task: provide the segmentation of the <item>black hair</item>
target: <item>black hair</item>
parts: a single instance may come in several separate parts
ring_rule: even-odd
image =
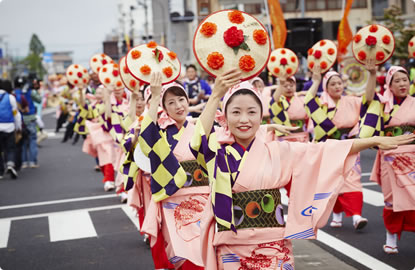
[[[19,76],[20,77],[16,77],[14,81],[14,84],[15,88],[21,88],[27,83],[27,79],[25,77]]]
[[[11,94],[11,93],[13,89],[12,85],[10,80],[0,80],[0,89],[4,90],[8,93]]]
[[[226,111],[228,106],[236,96],[241,95],[251,95],[259,106],[260,106],[261,114],[262,116],[263,114],[263,107],[261,101],[252,91],[253,90],[245,89],[241,89],[236,92],[231,96],[226,104],[224,111],[226,116]]]
[[[197,70],[197,69],[195,65],[191,64],[190,64],[186,66],[186,72],[189,68],[193,68],[196,72]]]

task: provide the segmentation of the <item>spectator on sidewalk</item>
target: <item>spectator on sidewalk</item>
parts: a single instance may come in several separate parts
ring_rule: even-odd
[[[0,179],[3,178],[5,166],[4,167],[6,161],[6,172],[10,174],[13,179],[16,179],[18,175],[15,168],[16,148],[15,135],[15,131],[21,130],[21,116],[18,110],[16,99],[11,93],[12,91],[12,86],[10,80],[1,80],[0,83]]]
[[[204,80],[200,79],[197,74],[197,67],[191,64],[186,67],[186,77],[184,82],[184,86],[189,98],[189,103],[192,107],[206,102],[209,97],[211,93],[211,88],[208,83]],[[194,111],[196,112],[190,112],[190,115],[195,118],[199,116],[201,112]]]
[[[15,93],[17,102],[21,103],[23,96],[27,101],[29,106],[29,110],[23,113],[23,121],[27,131],[27,137],[23,139],[22,158],[22,168],[28,168],[26,167],[37,168],[38,164],[37,156],[38,152],[37,139],[37,123],[36,108],[34,102],[41,102],[42,98],[37,92],[37,90],[33,88],[33,84],[29,85],[24,78],[21,77],[16,79],[15,88],[16,86]]]

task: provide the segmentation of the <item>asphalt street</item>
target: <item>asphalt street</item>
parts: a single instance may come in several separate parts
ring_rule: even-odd
[[[63,128],[60,133],[54,134],[54,118],[52,113],[44,117],[50,137],[42,143],[39,152],[39,160],[40,168],[21,170],[17,181],[6,177],[0,181],[0,270],[49,269],[154,269],[149,248],[144,242],[137,229],[137,220],[131,208],[121,204],[115,193],[105,193],[101,181],[102,175],[93,170],[95,163],[94,159],[82,153],[82,139],[74,146],[69,142],[61,143]],[[364,200],[363,215],[369,219],[369,226],[358,232],[354,231],[351,218],[344,218],[342,228],[334,229],[327,226],[320,230],[317,240],[311,241],[298,240],[294,242],[294,251],[296,259],[296,269],[415,269],[415,233],[404,232],[399,243],[399,255],[386,255],[382,249],[385,239],[385,231],[382,218],[383,198],[379,186],[368,181],[376,151],[369,150],[362,153],[361,157],[364,191]]]

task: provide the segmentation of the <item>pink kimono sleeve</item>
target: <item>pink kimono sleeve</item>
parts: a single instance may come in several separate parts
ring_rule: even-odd
[[[288,212],[288,217],[285,232],[285,238],[290,239],[312,239],[316,238],[317,229],[325,225],[333,208],[339,192],[343,185],[346,177],[352,169],[358,154],[349,155],[350,150],[353,143],[353,140],[328,140],[327,142],[315,144],[293,143],[289,143],[289,152],[284,152],[289,157],[281,157],[287,161],[281,163],[289,162],[285,166],[292,169],[292,182]]]

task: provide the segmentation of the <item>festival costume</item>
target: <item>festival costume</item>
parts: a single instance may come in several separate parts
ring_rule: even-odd
[[[209,190],[207,180],[197,165],[189,148],[191,137],[194,132],[194,125],[187,120],[179,130],[176,126],[176,122],[165,113],[163,111],[156,125],[147,113],[142,121],[139,141],[142,152],[151,159],[151,186],[152,198],[145,217],[142,231],[151,236],[151,244],[152,248],[158,241],[161,233],[164,238],[164,244],[169,261],[177,268],[184,269],[204,269],[200,251],[200,219],[207,202]],[[162,96],[170,86],[180,87],[184,91],[182,87],[174,83],[163,87]]]
[[[202,254],[206,269],[255,269],[260,267],[294,269],[294,261],[290,239],[315,239],[316,230],[326,223],[339,191],[344,182],[344,176],[352,169],[356,155],[348,156],[353,141],[329,141],[324,144],[311,144],[271,141],[266,143],[263,131],[259,130],[256,136],[247,149],[235,142],[232,135],[224,128],[213,130],[207,137],[199,118],[191,144],[192,152],[201,166],[208,175],[211,186],[211,194],[202,221]],[[284,220],[279,190],[292,179],[292,189],[287,224]],[[334,148],[337,156],[333,159]],[[307,185],[303,185],[306,178]]]
[[[384,223],[388,232],[395,234],[400,238],[402,231],[410,231],[415,232],[415,187],[414,183],[415,169],[415,144],[401,146],[393,150],[378,150],[372,171],[371,180],[378,183],[381,187],[384,195],[385,207],[383,213]],[[403,134],[407,132],[413,133],[415,125],[415,98],[409,95],[399,104],[398,100],[394,97],[389,87],[389,85],[394,73],[400,70],[404,72],[403,68],[394,66],[389,69],[386,84],[387,88],[383,96],[375,94],[374,98],[369,104],[363,96],[362,117],[360,131],[360,137],[383,136],[394,136]]]
[[[343,140],[355,136],[358,131],[359,114],[361,105],[361,98],[350,96],[343,96],[338,100],[337,104],[333,101],[327,92],[327,83],[332,76],[340,76],[335,72],[328,72],[323,79],[323,93],[321,98],[312,96],[310,92],[307,93],[304,100],[307,113],[311,119],[314,127],[314,140],[319,143],[328,139],[332,139]],[[355,166],[348,176],[345,184],[339,192],[339,198],[334,208],[334,213],[338,213],[345,212],[346,216],[361,215],[363,203],[361,176],[360,155],[358,155]]]

